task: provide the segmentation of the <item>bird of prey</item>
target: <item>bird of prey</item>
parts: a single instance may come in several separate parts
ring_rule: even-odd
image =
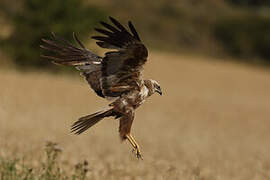
[[[64,39],[59,37],[52,33],[52,39],[42,39],[43,43],[40,47],[48,51],[51,54],[41,56],[50,60],[56,64],[73,66],[78,69],[98,96],[110,100],[108,107],[93,114],[82,117],[71,126],[71,131],[79,135],[106,117],[113,117],[120,120],[119,131],[121,140],[128,140],[136,153],[137,159],[142,158],[140,147],[131,134],[131,127],[134,119],[135,109],[139,107],[147,98],[156,92],[162,95],[162,92],[159,84],[155,80],[147,79],[143,79],[142,75],[143,67],[147,60],[148,52],[133,25],[129,20],[128,24],[129,30],[119,23],[116,19],[109,17],[112,24],[109,24],[101,21],[102,28],[94,28],[97,32],[103,34],[100,36],[92,36],[92,39],[97,40],[96,44],[103,48],[115,50],[104,53],[104,57],[98,56],[89,50],[78,40],[77,36],[73,33],[74,40],[78,43],[79,47],[77,47]]]

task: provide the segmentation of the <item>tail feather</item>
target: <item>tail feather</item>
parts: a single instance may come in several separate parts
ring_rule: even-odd
[[[97,123],[101,120],[106,117],[112,116],[113,110],[113,109],[111,106],[110,108],[100,111],[96,112],[96,113],[79,118],[79,120],[74,123],[71,128],[71,132],[72,132],[78,135],[82,133]]]

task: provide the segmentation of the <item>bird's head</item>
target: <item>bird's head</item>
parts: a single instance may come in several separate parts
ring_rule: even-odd
[[[149,90],[150,91],[150,95],[154,94],[156,92],[160,94],[161,95],[162,95],[162,91],[160,86],[158,82],[154,80],[150,79],[149,80],[145,80],[145,84]]]

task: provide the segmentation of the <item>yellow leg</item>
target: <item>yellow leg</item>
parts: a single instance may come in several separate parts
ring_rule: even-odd
[[[136,155],[138,159],[143,159],[142,156],[139,145],[138,144],[134,138],[133,138],[131,134],[127,134],[129,135],[126,135],[126,137],[130,143],[133,147],[136,152]]]

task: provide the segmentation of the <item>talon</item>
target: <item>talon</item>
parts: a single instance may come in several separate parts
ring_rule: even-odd
[[[143,160],[141,152],[139,147],[137,143],[133,137],[129,134],[127,135],[126,136],[126,137],[132,146],[133,147],[132,152],[135,153],[137,154],[135,154],[138,159],[142,159]]]
[[[143,160],[143,158],[140,152],[138,151],[137,150],[136,156],[137,158]]]
[[[134,153],[137,159],[139,159],[143,160],[142,155],[139,150],[134,148],[133,150],[132,148],[132,153]]]
[[[133,148],[134,152],[136,149],[136,157],[139,159],[143,160],[142,155],[140,149],[136,146],[134,150]]]

